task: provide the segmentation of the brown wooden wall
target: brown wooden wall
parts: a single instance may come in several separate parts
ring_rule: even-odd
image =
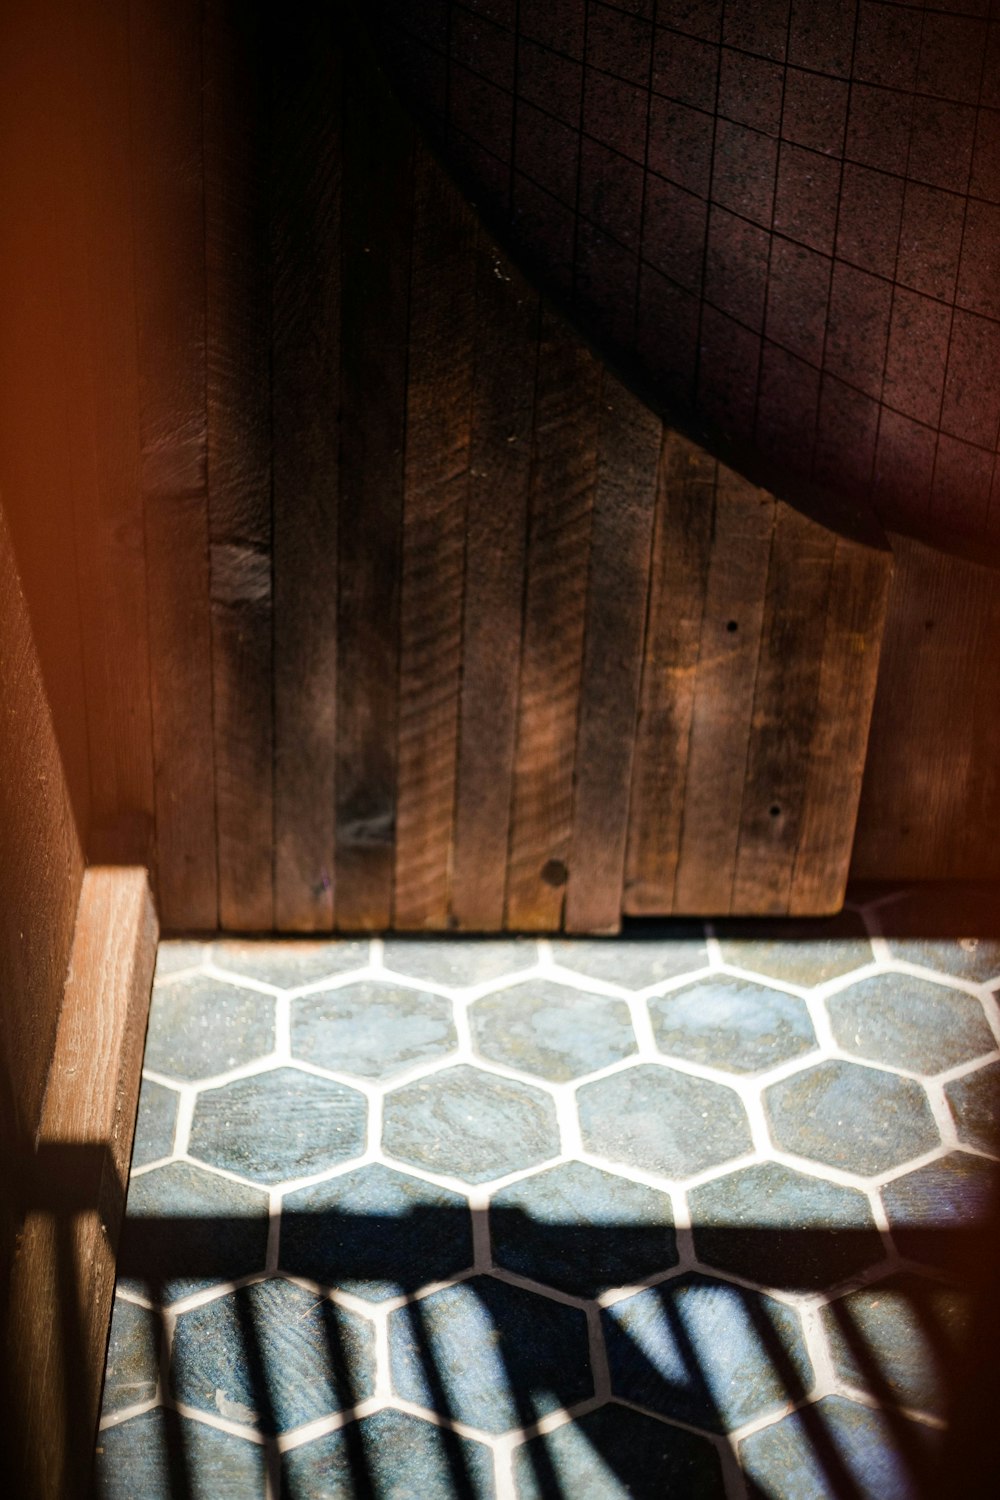
[[[25,209],[0,223],[0,274],[24,296],[3,299],[0,360],[24,373],[0,404],[0,473],[78,815],[94,858],[149,864],[165,928],[311,930],[400,927],[608,929],[627,912],[829,909],[846,874],[887,585],[887,552],[865,532],[826,526],[713,461],[629,394],[494,245],[375,74],[357,37],[343,67],[338,8],[299,0],[281,11],[233,0],[11,0],[0,22],[3,169]]]

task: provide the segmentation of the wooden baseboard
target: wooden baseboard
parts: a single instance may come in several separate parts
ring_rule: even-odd
[[[27,1500],[76,1500],[88,1487],[114,1287],[116,1254],[125,1200],[159,927],[145,869],[106,867],[86,870],[77,913],[70,963],[37,1144],[26,1173],[24,1217],[11,1276],[5,1386],[10,1437],[6,1446],[16,1494]]]

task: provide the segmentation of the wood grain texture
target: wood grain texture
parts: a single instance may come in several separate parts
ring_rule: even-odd
[[[819,687],[835,538],[830,532],[779,501],[770,556],[765,608],[733,880],[732,909],[776,915],[787,914],[809,779],[810,756],[819,703]]]
[[[693,705],[673,909],[680,914],[724,914],[730,911],[758,659],[760,650],[769,559],[776,506],[773,498],[720,464]]]
[[[274,28],[270,183],[273,319],[273,416],[275,808],[274,846],[275,926],[282,931],[330,930],[334,915],[337,604],[337,511],[339,484],[340,321],[341,65],[336,9],[296,0]]]
[[[393,925],[402,930],[442,929],[447,925],[455,801],[462,638],[463,574],[466,552],[473,376],[476,222],[457,190],[423,148],[417,150],[415,167],[405,442],[400,639],[398,802],[395,855]]]
[[[37,1141],[25,1187],[27,1212],[11,1279],[6,1361],[8,1390],[16,1404],[10,1431],[19,1492],[36,1500],[70,1500],[87,1492],[114,1287],[115,1263],[137,1107],[143,1046],[159,931],[145,869],[93,867],[86,872],[81,889],[70,962]]]
[[[130,61],[141,470],[149,600],[149,667],[154,748],[158,899],[164,924],[181,929],[215,929],[218,919],[218,895],[208,543],[204,184],[201,97],[201,4],[194,0],[151,0],[131,8]]]
[[[605,373],[601,387],[597,481],[594,498],[584,655],[581,679],[572,834],[564,923],[567,932],[617,931],[621,918],[632,764],[646,620],[657,469],[663,429],[659,420],[619,382]]]
[[[273,925],[273,847],[272,574],[269,239],[267,193],[267,108],[265,7],[256,0],[205,0],[203,40],[205,121],[204,137],[207,316],[208,465],[216,806],[218,833],[219,917],[223,928],[268,931]]]
[[[345,72],[343,131],[343,207],[340,516],[338,542],[336,826],[336,922],[341,931],[387,928],[392,907],[397,783],[399,616],[408,311],[413,200],[413,130],[382,86],[373,97],[370,72],[361,75],[361,61]]]
[[[627,915],[669,914],[673,906],[699,648],[712,538],[717,464],[703,449],[669,429],[664,434],[658,478],[649,603],[631,797],[624,905]]]
[[[503,928],[505,887],[509,845],[523,608],[527,517],[539,342],[539,299],[515,267],[484,237],[480,244],[476,270],[476,370],[472,417],[472,459],[465,551],[466,564],[459,753],[457,774],[451,918],[455,927],[479,932]]]
[[[894,576],[872,720],[851,872],[854,879],[1000,879],[1000,765],[995,754],[983,754],[983,746],[996,746],[1000,725],[995,669],[1000,651],[1000,603],[996,570],[971,561],[942,555],[925,544],[892,534]]]
[[[542,308],[530,481],[525,595],[505,912],[505,926],[514,931],[555,931],[561,926],[572,831],[574,774],[594,491],[597,483],[597,444],[600,365],[554,313]]]

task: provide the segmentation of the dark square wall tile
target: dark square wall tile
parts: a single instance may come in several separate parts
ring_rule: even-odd
[[[820,154],[782,142],[780,151],[774,219],[775,229],[802,243],[825,253],[832,253],[837,220],[837,210],[841,171],[841,164]]]
[[[513,89],[515,58],[515,37],[511,31],[497,26],[482,17],[455,6],[453,10],[450,37],[450,50],[452,59],[483,75],[502,88]]]
[[[910,182],[906,188],[899,245],[897,277],[902,284],[947,301],[954,298],[961,243],[965,201],[961,196]]]
[[[697,358],[699,315],[699,299],[647,265],[640,267],[640,285],[636,340],[637,353],[672,397],[687,404],[692,400]]]
[[[854,77],[859,80],[899,89],[911,89],[914,85],[918,60],[921,18],[917,10],[869,0],[860,0],[854,67]]]
[[[762,327],[767,279],[769,236],[767,232],[717,206],[713,206],[710,215],[705,273],[705,297],[716,307],[757,331]]]
[[[936,427],[939,418],[944,382],[951,322],[951,310],[930,298],[897,287],[894,297],[883,392],[883,399],[891,406],[919,421]]]
[[[518,101],[514,167],[535,181],[569,207],[574,207],[576,202],[580,138],[577,132],[522,100]]]
[[[856,494],[867,494],[871,479],[879,412],[878,403],[827,374],[822,380],[817,438],[813,473],[818,482],[835,484]]]
[[[819,386],[819,374],[817,370],[776,345],[765,341],[762,356],[755,439],[761,449],[801,473],[808,473],[811,466],[815,441]]]
[[[829,259],[807,248],[776,237],[772,245],[765,333],[769,338],[790,352],[817,366],[821,365],[832,265]]]
[[[566,55],[580,59],[583,54],[585,9],[577,0],[519,0],[519,23],[521,32]]]
[[[649,97],[646,89],[588,69],[584,81],[584,129],[589,135],[638,162],[645,159]]]
[[[856,84],[852,87],[847,130],[846,155],[851,160],[887,172],[904,173],[906,167],[913,102],[909,97],[889,90]]]
[[[661,25],[707,40],[717,40],[720,35],[724,0],[659,0],[655,17]]]
[[[909,518],[928,510],[937,438],[936,432],[884,406],[880,418],[873,482],[873,494],[879,507],[879,514],[889,518],[893,515]]]
[[[512,120],[513,96],[464,67],[453,62],[450,77],[450,122],[468,137],[488,147],[493,147],[500,141],[509,142]]]
[[[965,191],[970,174],[976,110],[969,106],[918,97],[913,102],[913,123],[907,173],[910,178],[947,189]]]
[[[868,270],[887,277],[894,277],[902,213],[904,186],[902,178],[847,162],[844,166],[840,198],[836,250],[837,256]]]
[[[881,389],[888,333],[892,290],[886,282],[848,265],[839,263],[834,266],[825,354],[825,367],[832,374],[872,396],[878,397]]]
[[[931,497],[931,512],[951,526],[979,533],[984,526],[989,509],[991,484],[995,459],[995,455],[942,433],[938,442]]]
[[[987,23],[983,20],[964,16],[939,14],[929,9],[923,20],[923,30],[917,76],[917,87],[920,91],[946,99],[973,104],[978,100],[983,54],[987,39]]]
[[[722,48],[719,78],[718,109],[721,116],[774,135],[778,132],[782,114],[783,68],[776,63],[729,48]]]
[[[719,76],[720,58],[719,48],[695,38],[659,28],[656,35],[652,81],[654,91],[689,105],[711,112],[715,110]]]
[[[624,159],[607,148],[591,140],[584,139],[581,146],[579,208],[581,214],[614,238],[631,247],[638,245],[641,223],[644,172],[639,165]]]
[[[653,32],[652,26],[648,21],[598,3],[591,3],[587,17],[586,62],[590,65],[632,82],[646,84],[649,78]]]
[[[777,141],[748,128],[720,119],[717,123],[713,166],[712,201],[766,226],[771,223],[777,161]]]
[[[957,309],[954,314],[941,423],[942,429],[951,435],[991,449],[995,447],[1000,419],[1000,324]]]
[[[844,148],[849,88],[847,83],[839,79],[818,77],[816,74],[789,67],[785,79],[781,133],[784,140],[839,157]]]
[[[519,242],[533,254],[544,255],[546,279],[562,292],[569,293],[572,284],[576,218],[574,209],[562,204],[519,173],[514,173],[512,192],[512,227]]]
[[[752,434],[760,357],[760,337],[725,315],[706,306],[703,312],[699,359],[698,400],[703,411],[728,437],[747,438]]]
[[[957,301],[963,307],[1000,320],[1000,205],[977,202],[968,202],[958,281]]]
[[[579,124],[583,69],[581,64],[561,57],[550,50],[521,38],[518,54],[518,92],[520,97],[544,109],[566,123],[575,127]]]
[[[638,252],[628,249],[599,229],[581,220],[578,229],[574,293],[575,300],[585,310],[598,333],[609,338],[621,348],[630,349],[634,339],[638,268]]]
[[[793,0],[791,12],[789,46],[789,62],[846,79],[850,74],[855,18],[855,6],[847,0]]]
[[[978,114],[970,188],[972,195],[1000,203],[1000,109],[981,109]],[[1000,57],[996,63],[1000,68]]]
[[[1000,109],[1000,19],[991,21],[989,26],[984,64],[981,104]]]
[[[790,0],[727,0],[723,21],[723,40],[728,45],[778,61],[785,60]]]
[[[654,97],[650,106],[649,167],[653,172],[704,197],[708,196],[711,169],[714,122],[709,115],[683,105]]]
[[[706,225],[708,206],[704,200],[651,174],[647,179],[643,230],[642,255],[645,260],[691,291],[700,291],[705,253]]]

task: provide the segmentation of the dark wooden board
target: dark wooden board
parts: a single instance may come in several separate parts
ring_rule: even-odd
[[[273,35],[270,163],[273,326],[274,681],[275,742],[274,829],[275,926],[284,931],[330,930],[334,920],[337,604],[337,510],[339,485],[340,313],[341,66],[337,9],[297,0],[284,8]]]
[[[475,343],[476,374],[472,416],[472,457],[467,529],[459,755],[457,775],[451,918],[456,927],[476,931],[496,931],[503,927],[505,882],[509,851],[512,789],[525,584],[526,529],[539,342],[539,298],[509,260],[484,238],[480,245],[476,268]]]
[[[730,911],[758,659],[760,650],[769,559],[775,515],[775,500],[720,464],[691,725],[673,909],[678,914],[723,914]]]
[[[596,360],[554,313],[542,310],[530,490],[525,594],[505,918],[508,929],[549,932],[561,926],[572,831],[574,774],[594,491],[597,477],[597,441],[600,368]]]
[[[658,418],[614,378],[605,373],[601,388],[597,479],[594,500],[584,656],[581,678],[572,836],[563,925],[570,932],[617,931],[621,918],[632,764],[646,618],[658,459],[663,430]]]
[[[703,449],[669,429],[664,436],[658,480],[649,605],[633,775],[623,911],[630,915],[661,915],[672,911],[699,648],[712,537],[717,464]]]
[[[462,642],[462,607],[469,476],[474,339],[476,223],[461,195],[424,148],[416,150],[405,445],[400,632],[398,791],[392,924],[400,930],[443,929],[447,923],[454,812]]]
[[[219,910],[221,925],[234,930],[270,930],[274,919],[272,864],[273,836],[272,573],[269,248],[267,186],[267,34],[263,4],[256,0],[206,0],[204,15],[205,190],[207,301],[208,458],[216,799],[218,830]]]

